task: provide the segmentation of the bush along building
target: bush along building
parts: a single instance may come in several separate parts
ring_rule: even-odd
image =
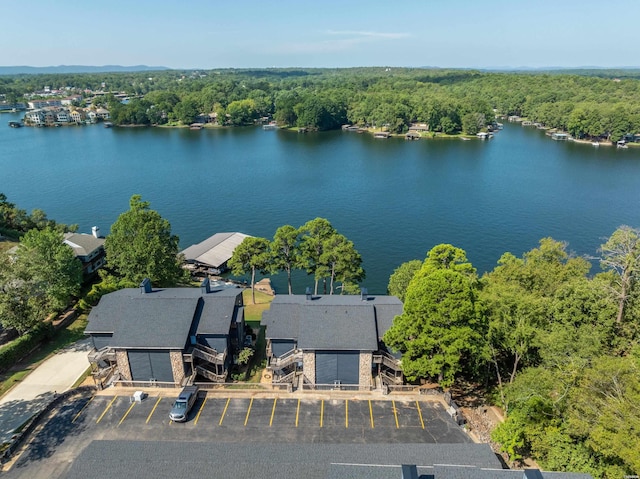
[[[128,288],[104,295],[97,306],[92,309],[85,332],[91,338],[95,350],[90,353],[89,360],[93,367],[95,377],[102,383],[109,378],[129,382],[160,382],[182,385],[197,379],[223,383],[227,378],[234,354],[242,347],[244,335],[244,310],[241,290],[235,287],[213,287],[208,279],[204,280],[199,288],[153,288],[149,280],[145,279],[138,288]]]
[[[383,334],[390,328],[395,316],[402,313],[403,303],[395,296],[371,296],[363,289],[361,296],[337,295],[313,296],[308,288],[306,295],[277,295],[268,310],[264,312],[262,322],[266,327],[268,367],[271,371],[273,383],[290,383],[292,388],[315,389],[350,389],[367,390],[391,384],[402,384],[403,380],[400,361],[390,353],[382,341]],[[374,381],[373,373],[377,373],[378,383]]]

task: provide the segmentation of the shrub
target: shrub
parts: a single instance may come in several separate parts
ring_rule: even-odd
[[[25,356],[38,345],[42,341],[52,336],[53,329],[50,323],[41,323],[24,335],[5,345],[0,348],[0,371],[5,371]]]

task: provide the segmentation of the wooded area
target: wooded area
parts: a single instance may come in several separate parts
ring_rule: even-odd
[[[418,268],[414,260],[398,268],[390,278],[389,291],[405,296],[404,311],[384,337],[385,343],[402,352],[403,371],[409,380],[432,379],[447,387],[460,380],[487,385],[488,402],[500,404],[506,412],[506,421],[495,430],[492,436],[513,461],[532,456],[546,470],[586,472],[596,477],[622,477],[640,470],[640,287],[640,231],[623,225],[599,249],[601,272],[590,276],[591,263],[586,259],[569,255],[566,244],[549,238],[542,239],[539,246],[519,258],[509,253],[503,254],[494,270],[479,278],[463,250],[450,245],[437,245]]]
[[[114,124],[175,125],[193,123],[199,114],[215,113],[220,123],[227,125],[249,125],[261,118],[273,118],[282,126],[293,126],[323,130],[335,129],[346,123],[385,129],[395,133],[405,132],[413,122],[428,124],[432,133],[456,133],[475,134],[493,121],[495,115],[517,115],[570,133],[573,137],[618,141],[627,133],[640,134],[640,72],[633,70],[607,70],[536,73],[515,72],[501,73],[463,70],[382,68],[356,68],[352,69],[288,69],[193,71],[51,75],[28,75],[0,77],[0,92],[11,102],[42,87],[121,91],[133,96],[126,106],[112,95],[105,95],[99,102],[109,106]]]

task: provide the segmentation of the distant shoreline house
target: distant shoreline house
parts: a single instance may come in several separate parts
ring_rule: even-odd
[[[85,332],[91,339],[95,350],[88,356],[97,377],[102,378],[112,374],[125,382],[158,382],[182,385],[198,376],[213,382],[224,382],[227,378],[234,354],[242,348],[244,337],[244,311],[241,288],[214,288],[206,278],[199,288],[152,288],[151,282],[146,278],[138,288],[128,288],[104,295],[96,307],[91,310]]]
[[[370,296],[364,291],[360,296],[340,295],[313,296],[309,291],[306,295],[277,295],[271,304],[270,309],[264,312],[262,322],[266,327],[268,368],[273,371],[273,383],[291,383],[292,387],[316,389],[353,389],[368,390],[374,387],[372,374],[376,369],[382,384],[401,384],[403,380],[400,361],[391,354],[382,341],[383,334],[391,327],[394,318],[402,313],[403,303],[395,296]]]

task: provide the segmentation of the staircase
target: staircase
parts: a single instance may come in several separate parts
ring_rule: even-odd
[[[404,381],[401,362],[385,351],[379,351],[373,354],[373,364],[380,364],[380,377],[383,384],[402,385]]]
[[[88,358],[89,362],[93,364],[97,364],[102,361],[108,363],[116,363],[116,355],[112,348],[107,346],[100,349],[100,350],[89,352]]]
[[[303,353],[299,350],[292,350],[279,357],[272,357],[270,360],[270,369],[275,370],[281,370],[294,363],[301,362],[303,358]]]
[[[202,364],[196,366],[195,369],[197,373],[213,382],[221,383],[226,381],[226,370],[224,374],[219,374],[209,369]]]
[[[191,352],[191,355],[198,358],[210,363],[218,365],[225,365],[226,353],[220,353],[214,349],[200,344],[195,344]]]

